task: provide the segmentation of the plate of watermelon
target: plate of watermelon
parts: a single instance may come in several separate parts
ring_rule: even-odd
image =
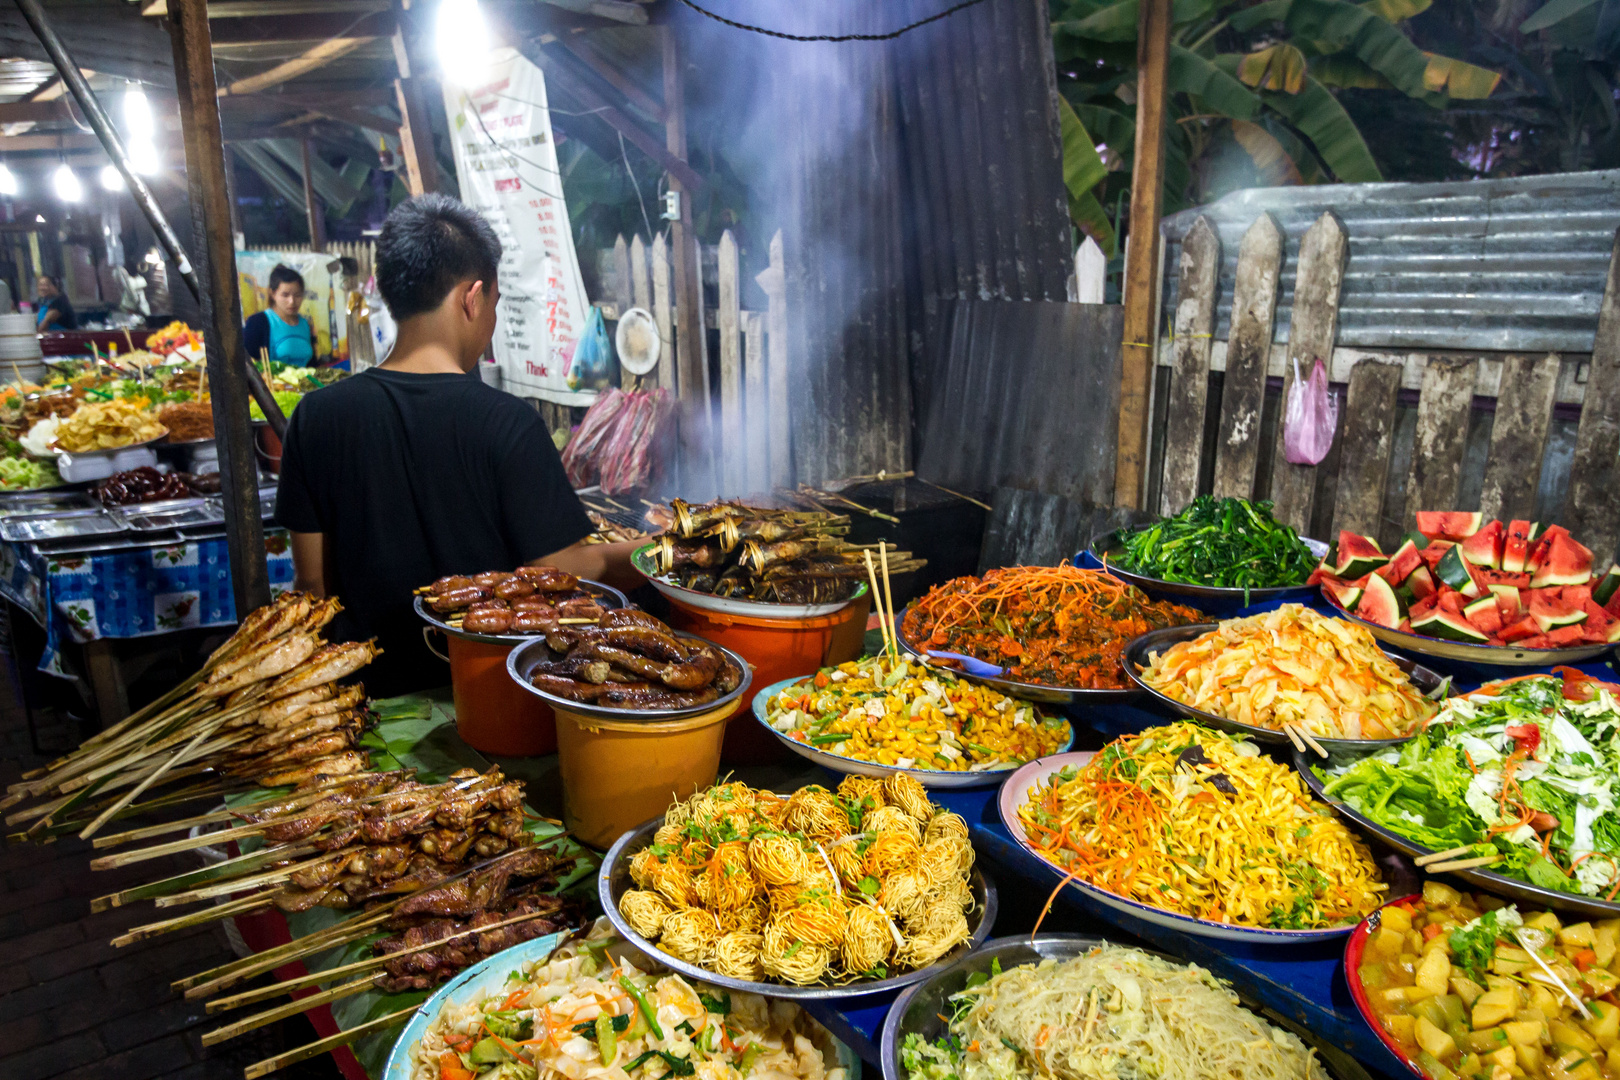
[[[1424,655],[1487,664],[1538,666],[1591,659],[1620,644],[1620,564],[1595,573],[1592,553],[1561,526],[1522,521],[1485,521],[1479,512],[1418,512],[1416,532],[1407,534],[1395,551],[1385,554],[1374,539],[1344,531],[1312,576],[1330,602],[1348,618],[1366,625],[1380,641]]]

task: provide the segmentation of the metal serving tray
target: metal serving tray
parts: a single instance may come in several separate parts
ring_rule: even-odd
[[[16,517],[0,520],[0,538],[10,542],[30,542],[112,534],[125,531],[125,526],[98,508],[44,516]]]
[[[147,503],[131,504],[110,509],[108,514],[122,523],[125,528],[140,532],[147,532],[196,525],[214,525],[221,519],[199,498],[162,500]]]
[[[65,491],[57,488],[9,493],[0,493],[0,517],[55,515],[70,511],[97,509],[97,504],[84,491]]]

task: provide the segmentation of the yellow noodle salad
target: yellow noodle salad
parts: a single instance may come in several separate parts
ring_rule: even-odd
[[[1277,730],[1294,724],[1321,738],[1386,739],[1408,737],[1439,710],[1383,652],[1366,627],[1322,615],[1295,603],[1261,614],[1224,621],[1216,629],[1152,655],[1140,674],[1144,683],[1165,696],[1208,713],[1245,724]]]
[[[1067,720],[1043,717],[1032,705],[970,682],[937,667],[880,657],[829,667],[779,693],[768,702],[767,722],[776,730],[805,745],[843,757],[903,768],[960,772],[1007,770],[1062,749],[1071,739]]]
[[[1270,929],[1319,929],[1355,923],[1378,906],[1385,889],[1369,851],[1324,806],[1311,800],[1295,770],[1261,755],[1254,743],[1188,723],[1177,723],[1116,739],[1080,768],[1066,768],[1030,790],[1018,813],[1026,835],[1041,855],[1080,881],[1149,906],[1209,921]]]
[[[885,778],[847,776],[836,792],[814,784],[785,797],[738,783],[721,784],[672,806],[650,845],[630,857],[628,870],[637,887],[619,897],[619,913],[632,929],[674,958],[728,977],[757,982],[830,985],[882,978],[935,963],[971,938],[968,916],[977,906],[968,882],[974,856],[964,818],[932,805],[918,780],[901,772]]]

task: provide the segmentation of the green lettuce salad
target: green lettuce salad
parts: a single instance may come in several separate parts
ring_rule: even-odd
[[[1567,675],[1531,676],[1450,700],[1422,732],[1408,742],[1345,765],[1315,769],[1328,794],[1380,825],[1435,851],[1470,847],[1472,856],[1500,856],[1488,869],[1544,888],[1613,900],[1620,889],[1620,712],[1612,686],[1591,680],[1568,668]]]

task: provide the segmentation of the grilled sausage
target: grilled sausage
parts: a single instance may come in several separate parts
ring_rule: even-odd
[[[468,611],[462,621],[461,628],[468,633],[493,634],[505,634],[511,629],[513,622],[513,613],[509,608],[479,607]]]
[[[430,605],[434,611],[440,613],[448,613],[467,608],[480,601],[488,599],[492,596],[490,590],[475,585],[454,589],[432,598]]]

